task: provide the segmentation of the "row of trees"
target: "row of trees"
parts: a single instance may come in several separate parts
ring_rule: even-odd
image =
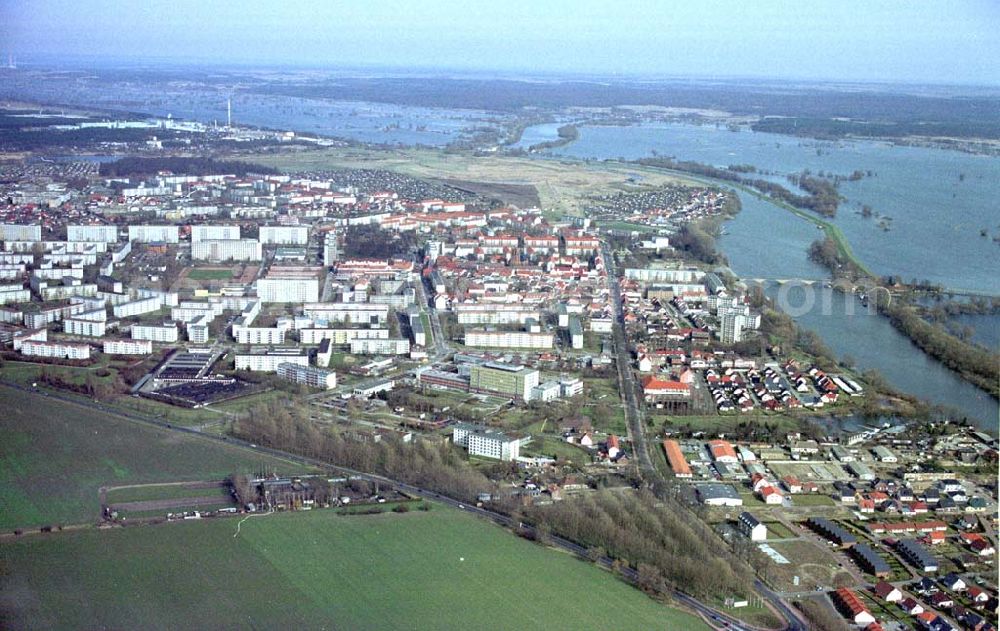
[[[657,499],[650,491],[626,492],[605,490],[572,500],[525,508],[524,517],[543,532],[552,532],[592,549],[604,550],[609,556],[641,570],[640,582],[650,591],[663,592],[670,588],[678,588],[700,597],[749,594],[746,577],[751,570],[738,564],[729,552],[722,547],[718,538],[703,521],[694,518],[684,507]]]
[[[880,300],[878,306],[880,311],[888,318],[895,328],[901,332],[926,353],[960,374],[967,380],[996,396],[1000,393],[1000,363],[996,354],[961,340],[947,332],[943,327],[930,323],[919,315],[915,308],[907,304],[896,301],[891,302]]]
[[[160,157],[128,157],[100,164],[99,174],[104,177],[122,177],[154,175],[161,171],[193,175],[232,174],[242,178],[250,173],[259,174],[278,174],[277,169],[257,164],[232,160],[218,160],[206,157],[185,157],[164,156]]]

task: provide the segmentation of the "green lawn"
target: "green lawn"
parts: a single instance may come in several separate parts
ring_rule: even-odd
[[[255,454],[242,449],[135,423],[79,406],[0,386],[0,398],[5,406],[0,422],[0,529],[97,521],[100,511],[98,489],[102,486],[189,480],[221,480],[235,470],[248,471],[266,464],[280,472],[299,472],[302,467],[278,459]]]
[[[556,551],[543,549],[476,518],[436,505],[430,512],[339,517],[330,511],[276,514],[248,519],[234,538],[238,518],[208,520],[102,531],[66,532],[5,542],[1,548],[7,572],[1,577],[3,616],[11,628],[114,628],[169,629],[184,626],[219,629],[271,628],[404,629],[707,629],[699,619],[659,604],[595,566]]]
[[[231,269],[220,269],[206,268],[204,269],[193,269],[189,271],[187,277],[192,280],[230,280],[234,277]]]
[[[821,493],[805,493],[801,494],[790,495],[793,506],[835,506],[838,504],[831,497]]]

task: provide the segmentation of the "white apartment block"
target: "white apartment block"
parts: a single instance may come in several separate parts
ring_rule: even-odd
[[[190,342],[198,344],[207,344],[210,338],[209,325],[213,319],[207,314],[199,317],[186,324],[187,335]]]
[[[33,356],[79,360],[90,359],[90,346],[85,344],[60,343],[31,340],[23,341],[20,351],[27,356]]]
[[[115,243],[118,239],[118,227],[113,225],[67,225],[67,240],[73,242],[92,242]]]
[[[339,234],[335,231],[331,230],[324,235],[323,248],[323,261],[325,266],[329,267],[333,266],[340,260]]]
[[[263,257],[262,245],[259,241],[251,239],[238,239],[234,240],[208,240],[191,243],[191,260],[201,260],[217,262],[230,261],[260,261]]]
[[[0,224],[0,241],[29,241],[36,242],[41,240],[41,225],[33,225],[8,224]]]
[[[749,317],[741,313],[729,313],[721,317],[721,331],[720,338],[723,344],[733,344],[742,341],[744,330],[749,329]]]
[[[39,294],[44,301],[63,300],[71,298],[75,296],[94,296],[97,292],[97,284],[78,284],[76,285],[63,285],[39,288]]]
[[[204,241],[221,240],[239,240],[241,237],[240,225],[205,225],[197,224],[190,226],[191,232],[191,240],[192,244]]]
[[[508,305],[476,304],[458,304],[453,306],[453,310],[459,323],[465,325],[474,324],[524,324],[527,320],[541,321],[540,311],[521,305]]]
[[[22,331],[16,331],[13,335],[12,344],[15,351],[20,350],[23,344],[28,341],[47,341],[47,336],[48,332],[46,328],[38,328]]]
[[[326,370],[319,368],[288,362],[278,364],[277,371],[277,375],[286,380],[316,388],[331,389],[336,387],[336,374],[332,371]]]
[[[279,364],[290,363],[306,367],[310,366],[308,353],[296,350],[286,352],[282,351],[276,351],[261,353],[239,353],[235,355],[235,369],[262,372],[277,372]]]
[[[465,345],[469,346],[499,348],[520,348],[549,349],[553,348],[554,340],[553,333],[507,332],[480,330],[468,330],[465,334]]]
[[[303,313],[317,322],[340,322],[365,325],[383,325],[388,318],[389,306],[363,303],[314,303],[303,305]]]
[[[0,305],[14,303],[29,302],[31,298],[31,291],[20,286],[16,286],[12,287],[8,286],[0,289]]]
[[[257,280],[257,295],[261,302],[268,303],[314,303],[318,301],[320,284],[318,278],[302,279],[268,278]]]
[[[132,225],[128,227],[128,238],[130,242],[138,242],[145,243],[158,242],[175,244],[179,242],[179,230],[177,225]]]
[[[152,312],[159,310],[162,305],[162,297],[150,297],[142,299],[123,303],[113,306],[112,311],[114,316],[119,318],[130,317]]]
[[[308,328],[300,330],[300,340],[302,344],[319,344],[325,339],[334,345],[346,345],[355,339],[389,339],[389,329],[348,329]]]
[[[530,437],[513,436],[489,427],[459,423],[453,427],[453,444],[467,448],[470,455],[491,458],[506,461],[518,460],[520,447],[530,441]]]
[[[233,335],[238,344],[244,344],[267,345],[284,344],[287,328],[283,327],[246,327],[233,325]]]
[[[259,229],[259,241],[265,245],[307,245],[309,240],[309,226],[261,226]]]
[[[123,355],[144,355],[152,353],[152,342],[148,340],[109,340],[104,342],[103,349],[104,354]]]
[[[405,338],[395,339],[354,339],[350,341],[350,354],[378,355],[404,355],[410,353],[410,340]]]
[[[65,319],[63,321],[64,332],[71,335],[75,335],[95,337],[102,337],[106,334],[107,322],[103,320]]]
[[[163,343],[174,343],[178,341],[179,337],[178,328],[174,325],[133,325],[131,328],[131,335],[133,340],[148,340]]]

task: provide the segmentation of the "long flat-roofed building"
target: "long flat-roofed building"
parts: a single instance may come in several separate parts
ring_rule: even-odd
[[[336,387],[336,374],[332,371],[306,365],[290,362],[282,362],[277,365],[277,375],[282,378],[292,382],[306,385],[312,387],[331,389]]]

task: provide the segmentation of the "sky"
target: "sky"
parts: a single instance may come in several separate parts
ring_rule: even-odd
[[[262,65],[302,65],[332,68],[398,68],[560,74],[823,79],[858,81],[1000,85],[1000,0],[678,0],[648,1],[542,0],[281,0],[0,0],[0,53],[13,52],[23,64],[56,56],[117,62],[151,61]]]

